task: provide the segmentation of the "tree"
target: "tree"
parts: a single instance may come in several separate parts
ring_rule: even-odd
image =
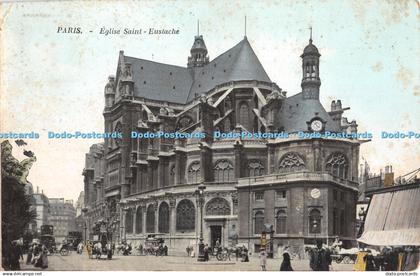
[[[36,159],[35,155],[20,162],[12,156],[12,147],[7,140],[1,143],[1,148],[2,154],[1,159],[2,163],[1,167],[2,177],[1,193],[2,199],[1,209],[2,215],[2,263],[4,268],[8,269],[8,258],[10,251],[10,246],[12,241],[23,237],[24,232],[30,222],[34,221],[36,217],[36,211],[31,209],[31,201],[32,195],[25,194],[25,187],[28,183],[26,177],[32,164]]]

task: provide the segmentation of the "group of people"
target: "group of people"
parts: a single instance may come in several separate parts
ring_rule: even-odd
[[[324,248],[321,240],[317,240],[317,246],[309,251],[309,262],[310,268],[314,271],[329,271],[332,261],[331,254],[329,249]],[[280,271],[293,271],[291,263],[291,257],[289,252],[289,248],[287,245],[284,249],[282,256],[282,261],[280,267]],[[267,252],[265,247],[262,247],[259,254],[261,270],[266,272],[267,258]]]
[[[44,269],[48,268],[48,250],[46,246],[37,243],[33,243],[29,246],[28,250],[26,262],[27,265],[31,264],[35,266],[33,267],[38,267]]]
[[[414,247],[396,248],[388,247],[384,247],[378,255],[374,256],[371,250],[366,250],[366,254],[364,255],[363,260],[365,263],[365,271],[408,271],[416,269],[419,262],[419,253],[418,248]]]
[[[112,259],[113,254],[115,247],[114,245],[109,242],[106,243],[105,248],[104,249],[101,242],[92,243],[91,241],[87,241],[86,245],[86,249],[88,254],[89,259],[91,259],[95,257],[97,259],[101,259],[102,254],[105,253],[107,257],[107,259]],[[83,246],[82,244],[82,249],[80,250],[83,250]],[[79,251],[79,246],[78,249]]]

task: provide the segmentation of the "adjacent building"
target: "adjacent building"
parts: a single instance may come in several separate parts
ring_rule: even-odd
[[[224,246],[244,244],[252,251],[258,251],[261,245],[261,232],[271,232],[271,253],[288,244],[294,253],[303,255],[304,245],[314,243],[317,237],[329,243],[337,236],[347,245],[355,242],[356,203],[358,198],[359,145],[363,142],[357,138],[357,125],[355,121],[350,122],[342,115],[346,109],[340,100],[333,100],[329,112],[320,103],[320,54],[311,37],[301,56],[302,68],[301,90],[291,97],[270,79],[246,37],[234,46],[211,61],[202,35],[195,36],[186,68],[128,56],[120,52],[115,76],[110,76],[105,88],[104,131],[123,134],[105,139],[103,143],[93,145],[87,155],[84,172],[86,216],[90,229],[104,221],[109,224],[115,240],[127,239],[135,244],[142,243],[149,234],[157,233],[163,236],[171,250],[184,250],[186,246],[197,243],[202,219],[204,242],[213,246],[218,238]],[[164,135],[145,139],[131,138],[131,133],[188,133],[191,137],[177,138]],[[205,184],[203,213],[201,216],[196,193],[199,184]],[[249,136],[242,133],[270,133],[278,136]],[[326,133],[339,133],[342,138],[319,136]],[[225,137],[218,137],[216,133],[236,133]]]
[[[76,211],[73,205],[73,200],[66,200],[63,198],[49,198],[50,205],[49,224],[54,226],[54,235],[56,243],[60,243],[68,237],[68,232],[76,230],[75,220],[76,216]]]
[[[48,197],[44,195],[43,191],[39,192],[39,187],[36,188],[36,193],[32,193],[31,208],[33,208],[36,212],[36,216],[37,214],[35,221],[29,225],[29,229],[40,233],[41,227],[42,225],[46,225],[49,224],[50,209],[50,205]]]

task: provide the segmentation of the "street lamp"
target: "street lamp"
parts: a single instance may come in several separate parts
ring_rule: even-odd
[[[205,261],[204,249],[203,236],[203,207],[205,199],[204,196],[204,190],[206,189],[205,185],[201,183],[195,192],[195,194],[197,197],[197,202],[200,208],[200,230],[199,247],[199,251],[197,261]]]
[[[85,217],[88,210],[89,209],[85,207],[85,208],[82,209],[82,211],[84,219],[84,243],[86,246],[87,242],[87,222],[86,217]]]
[[[316,220],[315,219],[312,221],[314,236],[315,234],[315,245],[317,241],[316,234],[318,230],[317,229],[318,225]]]
[[[124,219],[123,218],[124,223],[121,224],[121,228],[124,230],[122,230],[124,235],[123,234],[124,238],[124,241],[126,241],[126,231],[125,227],[126,219],[126,212],[131,208],[127,207],[123,207],[125,208],[122,208]]]

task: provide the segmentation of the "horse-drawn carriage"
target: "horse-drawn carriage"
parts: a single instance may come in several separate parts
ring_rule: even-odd
[[[164,243],[164,239],[162,238],[158,238],[154,235],[149,235],[146,239],[145,243],[142,250],[142,254],[145,255],[166,256],[168,255],[168,248]]]

